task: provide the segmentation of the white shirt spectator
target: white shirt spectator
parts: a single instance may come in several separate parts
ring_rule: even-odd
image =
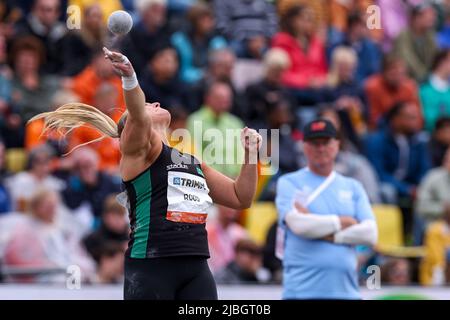
[[[41,189],[45,189],[53,191],[58,192],[58,193],[63,190],[65,186],[65,182],[53,176],[49,175],[44,178],[40,180],[34,175],[28,172],[20,172],[11,177],[6,180],[6,185],[10,193],[12,200],[13,206],[19,211],[23,211],[24,209],[21,204],[22,201],[28,201],[37,190]]]

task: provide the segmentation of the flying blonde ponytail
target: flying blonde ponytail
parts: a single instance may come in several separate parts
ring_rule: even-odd
[[[77,146],[68,152],[67,154],[80,147],[95,142],[100,141],[107,137],[115,138],[119,138],[118,125],[108,116],[93,106],[81,103],[67,103],[53,111],[42,113],[37,115],[27,122],[31,122],[40,119],[44,119],[44,128],[42,134],[43,134],[50,130],[56,130],[64,136],[74,129],[83,126],[88,126],[98,131],[102,136],[96,139],[87,142]]]

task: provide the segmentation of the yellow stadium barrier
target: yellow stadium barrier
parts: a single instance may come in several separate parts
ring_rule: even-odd
[[[386,205],[375,205],[372,207],[378,226],[378,242],[375,248],[379,253],[390,256],[410,258],[424,256],[424,247],[417,247],[405,246],[403,234],[403,223],[401,210],[397,206],[391,205]]]
[[[247,230],[254,241],[260,245],[264,245],[265,243],[267,233],[269,229],[276,220],[277,218],[277,213],[275,205],[273,202],[254,202],[250,208],[245,211],[245,220],[244,224]]]

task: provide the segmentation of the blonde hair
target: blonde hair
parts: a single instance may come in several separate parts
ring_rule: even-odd
[[[353,48],[344,46],[339,46],[334,50],[332,54],[330,70],[328,76],[328,81],[329,85],[333,87],[339,84],[339,80],[338,69],[339,64],[344,63],[353,64],[351,65],[356,66],[358,59],[356,52]]]
[[[28,200],[26,204],[26,210],[32,214],[34,215],[35,210],[36,210],[43,201],[50,197],[55,197],[59,203],[60,199],[59,194],[53,190],[48,189],[43,187],[37,189]]]
[[[264,67],[266,71],[273,68],[287,69],[291,67],[291,62],[289,57],[287,53],[283,50],[278,48],[273,48],[269,50],[268,50],[264,57],[263,62]]]
[[[27,122],[31,122],[40,119],[44,119],[44,128],[41,135],[51,130],[55,130],[59,132],[64,136],[74,129],[84,126],[91,127],[103,135],[98,138],[79,145],[69,151],[66,155],[78,148],[95,142],[100,141],[107,137],[116,138],[120,137],[118,125],[108,116],[96,108],[86,104],[74,102],[76,103],[67,103],[53,111],[42,113],[32,118]],[[126,116],[125,112],[122,118]]]

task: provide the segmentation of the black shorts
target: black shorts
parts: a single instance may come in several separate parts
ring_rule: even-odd
[[[136,259],[128,257],[125,258],[125,263],[124,300],[217,300],[217,290],[215,282],[208,265],[205,257],[185,256],[178,257]]]

